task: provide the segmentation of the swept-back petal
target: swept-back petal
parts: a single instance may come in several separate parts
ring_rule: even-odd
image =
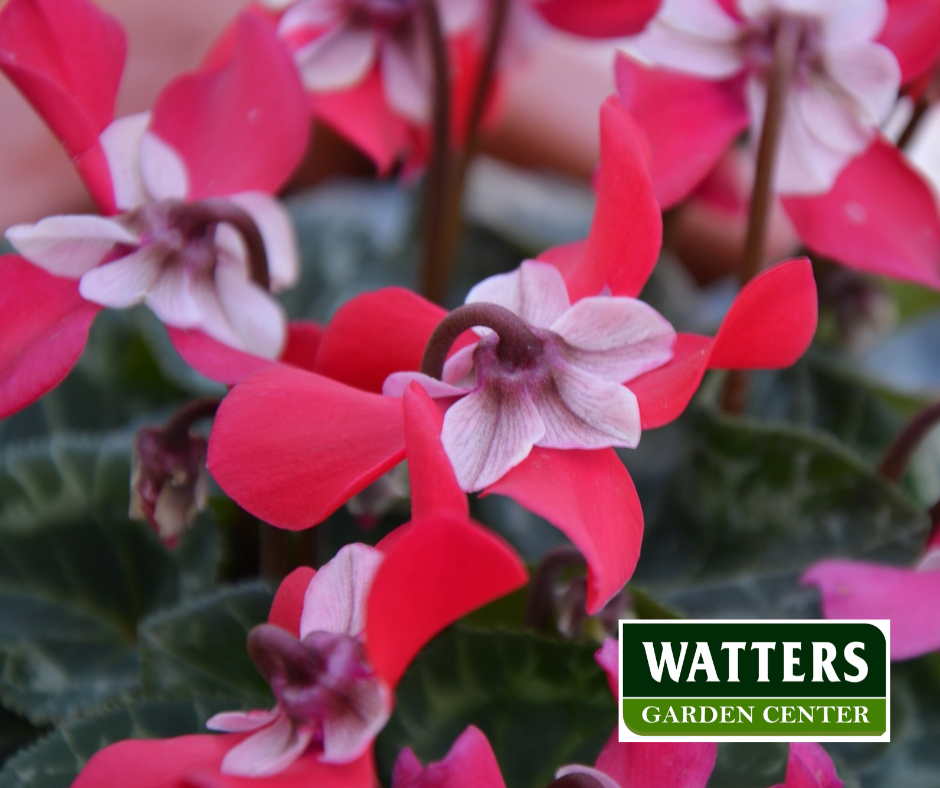
[[[619,693],[619,666],[620,660],[618,640],[611,638],[607,638],[604,642],[603,646],[595,653],[595,660],[606,673],[609,686],[613,695],[617,697]]]
[[[298,727],[284,714],[279,714],[273,723],[250,735],[226,753],[220,768],[223,773],[246,777],[261,777],[277,774],[296,761],[302,754],[312,739],[312,730]]]
[[[382,552],[367,545],[356,543],[343,547],[332,560],[322,566],[310,582],[306,590],[300,624],[300,640],[317,631],[343,634],[359,637],[364,630],[367,598],[376,573],[384,558]]]
[[[489,788],[506,788],[491,746],[483,733],[471,725],[461,734],[443,759],[423,768],[411,749],[402,751],[395,764],[392,776],[392,788]]]
[[[806,351],[815,333],[818,319],[818,299],[811,263],[806,257],[780,263],[763,272],[750,281],[736,297],[724,319],[716,337],[709,364],[710,368],[735,369],[770,369],[790,366]]]
[[[892,50],[901,68],[902,76],[902,83],[906,84],[923,75],[936,64],[940,55],[940,3],[935,0],[888,0],[888,15],[887,20],[878,40]]]
[[[845,784],[837,776],[834,764],[825,750],[820,744],[812,742],[792,742],[790,746],[786,776],[784,785],[776,788],[841,788]]]
[[[557,268],[545,262],[526,260],[516,269],[510,272],[489,277],[471,288],[464,303],[488,302],[503,306],[533,326],[547,328],[564,315],[571,305],[563,277]]]
[[[383,43],[381,51],[381,72],[386,96],[391,107],[397,112],[412,122],[421,125],[428,123],[431,110],[431,97],[433,81],[433,73],[430,49],[424,24],[413,23],[397,34],[388,35]]]
[[[411,494],[412,520],[421,520],[439,518],[465,519],[470,515],[466,496],[460,488],[440,439],[443,421],[443,416],[439,408],[424,391],[413,383],[403,394],[404,423]]]
[[[274,597],[268,617],[268,623],[278,626],[299,638],[301,621],[306,592],[315,574],[315,570],[310,567],[298,567],[282,580]]]
[[[272,366],[239,383],[225,399],[218,411],[210,440],[208,466],[215,480],[244,508],[276,526],[297,530],[316,524],[404,458],[403,420],[400,400],[362,392],[315,374],[281,366]]]
[[[744,94],[743,76],[721,81],[705,80],[671,71],[646,67],[621,54],[616,63],[617,86],[621,100],[649,140],[651,155],[649,166],[653,189],[662,209],[668,209],[689,196],[715,166],[734,140],[751,122]],[[690,117],[695,117],[695,123],[688,123]]]
[[[109,124],[99,136],[99,141],[108,165],[114,196],[114,206],[122,212],[141,206],[148,198],[142,180],[140,164],[141,143],[150,121],[150,112],[142,112],[120,118]]]
[[[508,545],[490,531],[470,521],[435,517],[406,524],[391,535],[385,559],[375,576],[368,601],[366,623],[366,648],[376,673],[394,687],[415,655],[438,632],[466,614],[524,585],[528,576],[521,561]]]
[[[935,197],[928,184],[906,161],[896,147],[879,138],[845,168],[829,192],[820,197],[784,198],[783,205],[801,239],[815,252],[835,259],[857,270],[915,282],[940,290],[940,218]]]
[[[225,344],[196,329],[182,329],[166,325],[167,333],[178,353],[189,365],[210,379],[224,384],[233,385],[272,363],[270,359],[248,353]],[[323,331],[322,327],[314,323],[300,321],[288,324],[286,345],[279,361],[285,364],[312,372],[314,360]]]
[[[583,554],[588,564],[588,613],[596,613],[620,590],[632,575],[638,559],[643,530],[643,515],[633,482],[620,460],[612,449],[593,450],[557,450],[534,448],[527,459],[485,490],[484,494],[501,494],[512,498],[521,505],[546,519],[567,535]]]
[[[367,26],[346,23],[327,30],[294,52],[294,59],[306,89],[314,92],[340,90],[357,84],[368,75],[376,59],[378,40],[375,29]],[[299,4],[290,9],[281,20],[280,31],[289,35],[289,28],[292,24],[292,10],[302,12],[303,6]]]
[[[654,786],[658,788],[705,788],[714,767],[717,756],[717,743],[672,743],[618,742],[616,730],[614,736],[609,740],[598,759],[596,766],[599,770],[609,775],[621,786]]]
[[[345,303],[328,323],[318,351],[315,368],[318,373],[366,391],[381,392],[385,379],[396,371],[418,371],[425,346],[435,327],[447,315],[446,311],[405,288],[392,287],[358,296]]]
[[[544,0],[535,6],[545,19],[553,26],[575,35],[594,38],[609,38],[629,36],[640,32],[659,9],[662,0],[567,0]]]
[[[628,298],[601,297],[583,298],[575,304],[551,326],[551,330],[560,335],[566,342],[566,358],[581,369],[608,381],[619,382],[628,381],[667,362],[672,356],[677,334],[671,324],[654,309],[643,302]]]
[[[172,277],[175,269],[164,272],[162,268],[163,258],[153,247],[144,246],[125,256],[90,270],[81,277],[79,288],[81,295],[88,300],[104,306],[115,308],[125,308],[142,302],[160,278]],[[178,311],[167,310],[165,314],[157,313],[161,320],[169,322],[183,314],[183,304]],[[185,303],[185,294],[181,292],[181,302]]]
[[[90,215],[64,215],[45,218],[32,225],[15,225],[6,231],[5,236],[12,246],[22,255],[51,274],[76,279],[97,266],[119,245],[135,246],[140,242],[138,236],[113,219]]]
[[[650,429],[662,426],[678,418],[688,405],[695,393],[707,369],[714,343],[713,338],[692,334],[679,334],[673,349],[673,357],[669,362],[630,381],[627,385],[637,398],[640,412],[642,429]]]
[[[223,712],[212,716],[206,723],[206,727],[210,730],[223,732],[240,733],[255,731],[273,722],[279,715],[279,711],[257,710],[245,712]]]
[[[243,14],[238,19],[232,56],[221,68],[189,74],[175,80],[160,94],[154,106],[150,130],[173,148],[185,161],[190,181],[189,199],[232,194],[254,190],[273,193],[282,186],[300,160],[306,148],[309,121],[304,93],[292,61],[271,27],[256,14]]]
[[[940,571],[918,571],[908,568],[853,561],[832,560],[818,563],[803,575],[802,583],[816,585],[821,591],[823,611],[826,618],[837,619],[889,619],[891,623],[891,660],[904,660],[940,649],[940,612],[937,608],[936,600],[940,594]]]
[[[327,93],[311,94],[309,99],[313,114],[333,128],[365,152],[374,162],[380,174],[387,174],[412,146],[411,127],[408,121],[393,111],[386,99],[379,68],[375,67],[364,81],[347,90]]]
[[[91,323],[101,308],[80,298],[77,281],[53,276],[16,255],[0,256],[0,311],[5,325],[0,333],[0,418],[4,418],[31,403],[60,383],[77,361],[85,346]]]
[[[177,788],[186,784],[185,779],[189,774],[217,772],[223,757],[234,745],[243,739],[243,735],[193,735],[175,738],[146,740],[132,739],[116,743],[101,750],[90,759],[73,784],[73,788],[124,788],[128,782],[128,775],[134,774],[134,785],[143,788]]]
[[[598,769],[580,765],[566,765],[557,770],[556,777],[560,779],[564,777],[576,775],[582,775],[588,778],[588,785],[593,785],[592,781],[596,782],[599,788],[622,788],[616,781],[606,774]]]
[[[324,763],[313,752],[303,755],[287,768],[277,774],[261,778],[247,778],[235,775],[222,774],[217,770],[192,772],[184,784],[188,788],[273,788],[354,788],[374,788],[378,783],[371,749],[350,763],[342,764]],[[159,788],[168,788],[165,784]]]
[[[645,155],[638,138],[635,124],[616,97],[610,97],[601,108],[601,162],[597,177],[597,203],[588,240],[582,258],[566,279],[570,300],[574,302],[586,296],[598,295],[607,287],[613,295],[637,296],[646,282],[658,258],[662,240],[662,218],[660,208],[655,198]]]
[[[499,378],[495,378],[453,404],[446,413],[441,438],[460,487],[467,492],[475,492],[493,483],[526,458],[534,445],[544,437],[546,429],[538,408],[528,392]]]
[[[28,100],[64,145],[102,211],[109,214],[115,207],[106,161],[98,142],[99,135],[113,119],[115,99],[124,65],[126,50],[125,34],[119,23],[88,0],[10,0],[0,15],[0,68]]]

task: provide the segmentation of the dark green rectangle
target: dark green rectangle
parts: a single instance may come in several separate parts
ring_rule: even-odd
[[[795,699],[791,698],[733,699],[670,698],[665,700],[623,699],[622,708],[624,722],[629,729],[640,736],[706,736],[710,738],[750,736],[846,736],[880,736],[887,730],[887,701],[883,699]],[[673,722],[668,713],[670,707],[678,722]],[[643,719],[644,709],[649,709],[646,715],[650,722]],[[708,721],[717,714],[717,722]],[[785,721],[791,715],[795,721]]]
[[[781,621],[772,623],[628,622],[622,626],[622,664],[623,694],[625,698],[734,697],[883,697],[887,694],[886,639],[882,631],[872,624],[863,622],[841,623],[798,623]],[[651,674],[643,642],[652,642],[658,659],[664,641],[671,642],[678,657],[681,642],[689,643],[679,682],[675,682],[665,670],[659,683]],[[836,651],[832,666],[839,681],[813,682],[812,645],[813,641],[832,643]],[[707,682],[705,672],[697,671],[694,682],[687,681],[697,642],[707,642],[719,681]],[[784,641],[800,642],[801,665],[794,672],[806,675],[803,681],[783,683]],[[868,669],[867,677],[854,683],[845,679],[845,675],[855,676],[858,671],[844,657],[845,646],[853,642],[863,642],[865,647],[856,653],[864,658]],[[721,648],[722,642],[744,642],[749,645],[739,653],[739,682],[728,682],[729,652]],[[758,652],[750,649],[750,644],[757,641],[773,642],[778,645],[768,653],[768,682],[758,682]]]

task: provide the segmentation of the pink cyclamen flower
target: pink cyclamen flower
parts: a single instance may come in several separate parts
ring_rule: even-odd
[[[91,759],[75,784],[79,788],[119,785],[130,762],[153,769],[156,775],[148,785],[159,788],[195,783],[210,786],[239,785],[238,778],[252,776],[260,787],[307,785],[374,788],[371,741],[390,713],[393,691],[414,656],[440,630],[473,610],[524,585],[528,577],[519,559],[504,542],[470,519],[466,499],[457,486],[439,440],[440,416],[438,409],[417,386],[404,396],[404,415],[414,488],[411,521],[390,534],[376,547],[349,545],[317,572],[308,568],[298,569],[281,583],[266,624],[253,630],[248,645],[256,664],[271,684],[278,702],[272,711],[222,713],[209,721],[210,728],[233,732],[220,736],[201,735],[163,741],[125,741],[107,748]]]
[[[465,461],[453,441],[447,448],[468,489],[502,467],[510,469],[482,490],[508,496],[562,530],[582,552],[588,563],[588,610],[595,613],[628,582],[638,559],[643,527],[642,513],[632,480],[611,446],[632,443],[640,430],[664,425],[683,413],[708,368],[768,368],[791,365],[808,346],[816,327],[816,290],[808,260],[788,261],[755,278],[739,295],[714,338],[673,332],[652,310],[634,301],[655,264],[661,244],[661,213],[653,197],[644,158],[621,107],[611,101],[602,110],[602,150],[597,209],[588,240],[545,252],[540,262],[484,286],[506,292],[528,284],[531,270],[538,285],[548,281],[553,303],[532,302],[536,322],[552,325],[566,313],[591,317],[590,323],[560,327],[581,350],[562,344],[543,327],[531,330],[550,339],[552,363],[533,378],[523,368],[487,383],[518,399],[506,404],[540,431],[548,417],[555,435],[590,412],[591,424],[578,423],[566,448],[537,446],[534,429],[510,450],[489,441],[500,460],[474,479],[485,447],[474,439],[469,445],[474,459]],[[406,456],[400,401],[380,393],[390,374],[420,371],[425,347],[449,313],[408,291],[390,288],[351,299],[330,321],[318,350],[314,374],[278,369],[265,370],[241,383],[223,401],[210,438],[209,467],[214,478],[243,507],[278,527],[300,529],[315,525]],[[646,340],[624,316],[634,315],[655,335]],[[573,409],[556,409],[563,395],[550,389],[560,379]],[[603,397],[592,404],[577,392],[583,382]],[[493,362],[491,338],[480,343],[481,362]],[[545,409],[530,419],[533,386]],[[608,335],[598,326],[596,317],[617,316]],[[488,398],[491,408],[500,405],[482,384],[475,402]],[[610,420],[621,434],[599,437]],[[559,270],[564,286],[544,267],[546,263]],[[614,413],[611,402],[625,404],[625,414]],[[259,463],[269,472],[257,474]]]
[[[24,406],[58,383],[79,358],[93,317],[102,306],[124,307],[145,301],[169,327],[202,333],[233,348],[270,359],[279,356],[286,343],[286,322],[280,307],[259,283],[285,286],[297,277],[297,262],[289,219],[270,195],[283,184],[304,152],[308,130],[302,90],[288,56],[265,24],[247,16],[238,23],[230,55],[217,67],[182,76],[163,89],[151,113],[113,120],[113,109],[125,55],[125,35],[118,23],[85,0],[11,0],[0,14],[0,68],[32,103],[63,142],[104,216],[57,216],[10,229],[6,236],[23,257],[7,256],[0,263],[0,297],[12,307],[0,346],[0,416]]]
[[[558,778],[579,775],[595,780],[594,788],[706,788],[717,758],[717,745],[713,743],[663,743],[619,742],[619,732],[615,729],[593,767],[574,765],[564,766],[557,773]],[[842,788],[843,782],[837,777],[834,765],[825,750],[817,743],[791,743],[785,781],[774,788]],[[596,659],[605,672],[614,697],[618,697],[619,648],[616,640],[608,639],[596,654]],[[581,788],[588,788],[592,783],[581,782]]]
[[[913,568],[883,565],[870,562],[839,560],[827,560],[814,565],[802,577],[802,583],[817,586],[821,592],[824,617],[831,619],[888,619],[891,623],[891,660],[905,660],[940,649],[940,617],[936,602],[940,595],[940,535],[934,533],[923,555]]]
[[[864,271],[940,286],[940,221],[932,190],[878,130],[893,107],[900,87],[922,76],[940,57],[940,8],[935,3],[892,0],[668,0],[643,34],[634,39],[631,50],[649,66],[621,56],[617,66],[618,86],[622,101],[649,137],[654,188],[664,209],[684,199],[700,184],[740,133],[748,129],[753,144],[760,136],[774,51],[782,29],[796,30],[794,68],[786,89],[774,185],[801,239],[813,249]]]

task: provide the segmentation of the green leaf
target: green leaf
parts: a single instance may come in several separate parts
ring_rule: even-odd
[[[700,411],[693,416],[694,426],[686,457],[658,511],[647,509],[648,527],[636,579],[663,603],[695,617],[813,617],[816,612],[816,590],[799,587],[799,577],[813,562],[836,556],[885,561],[910,562],[922,547],[928,526],[926,514],[897,487],[884,481],[860,459],[823,433]]]
[[[415,660],[397,689],[394,715],[376,743],[380,773],[387,779],[399,750],[410,746],[424,762],[441,759],[468,725],[476,725],[489,737],[507,783],[515,788],[540,788],[552,781],[555,769],[567,763],[592,763],[617,722],[617,707],[601,670],[594,661],[594,647],[544,639],[531,634],[478,630],[456,627],[439,636]]]
[[[38,728],[30,723],[24,718],[0,706],[0,766],[4,763],[8,758],[42,733],[42,729]]]
[[[266,683],[257,671],[246,650],[247,634],[252,627],[266,620],[273,596],[272,589],[266,584],[255,583],[223,589],[145,618],[139,625],[139,641],[141,684],[144,694],[153,697],[219,696],[238,699],[241,709],[267,708],[273,705],[273,697]]]
[[[98,437],[65,436],[6,450],[0,460],[0,702],[36,723],[56,721],[93,708],[137,687],[136,625],[143,616],[177,602],[185,590],[206,586],[214,575],[215,556],[212,526],[184,539],[183,561],[163,547],[147,525],[128,521],[129,435]]]
[[[68,788],[90,757],[109,744],[129,738],[162,738],[203,732],[205,721],[212,715],[228,708],[230,704],[219,700],[196,699],[184,701],[129,701],[125,706],[64,725],[32,747],[18,754],[9,760],[0,775],[0,788]],[[134,784],[133,775],[128,775],[127,782],[129,786]]]

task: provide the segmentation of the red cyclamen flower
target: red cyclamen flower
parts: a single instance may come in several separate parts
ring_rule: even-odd
[[[279,42],[259,19],[247,17],[239,21],[231,55],[220,67],[180,77],[160,93],[152,113],[113,120],[113,108],[125,56],[125,35],[117,22],[84,0],[11,0],[0,13],[0,68],[35,106],[71,155],[104,216],[61,216],[10,229],[7,237],[24,257],[6,256],[0,263],[0,297],[9,317],[0,344],[0,416],[24,406],[57,384],[80,357],[91,321],[101,306],[122,307],[145,301],[167,325],[198,331],[235,348],[275,359],[286,344],[286,323],[281,309],[260,284],[285,285],[297,278],[297,262],[289,219],[269,195],[282,185],[304,152],[308,128],[301,87]]]
[[[272,606],[268,623],[254,630],[248,644],[257,665],[271,683],[279,704],[271,711],[221,714],[209,721],[212,728],[239,732],[220,736],[205,735],[158,741],[125,741],[107,748],[92,758],[76,782],[77,788],[117,785],[126,778],[128,762],[146,767],[152,788],[172,788],[193,782],[210,786],[237,785],[241,777],[252,776],[259,787],[307,784],[372,788],[375,782],[370,743],[389,715],[393,690],[413,657],[441,629],[471,611],[525,584],[526,572],[518,558],[506,544],[469,518],[466,498],[458,488],[439,441],[440,413],[423,392],[416,388],[404,394],[404,420],[414,485],[411,522],[391,533],[376,548],[351,544],[318,571],[300,568],[283,581]]]
[[[611,446],[632,444],[637,436],[636,399],[640,430],[661,426],[681,415],[708,368],[768,368],[791,365],[808,346],[816,327],[816,290],[808,260],[795,260],[774,267],[752,281],[736,299],[715,338],[674,332],[654,311],[635,301],[659,254],[662,216],[654,199],[642,153],[621,108],[613,101],[602,110],[602,153],[597,211],[588,241],[545,252],[540,263],[481,287],[509,293],[530,281],[526,271],[536,271],[535,282],[547,282],[554,301],[518,308],[541,325],[531,330],[550,342],[537,380],[509,366],[500,373],[491,338],[479,343],[477,392],[459,401],[489,410],[488,429],[499,422],[497,390],[517,399],[506,402],[530,430],[507,449],[500,428],[468,444],[474,457],[464,458],[452,432],[447,449],[466,489],[486,483],[482,494],[505,494],[558,527],[578,546],[589,564],[588,611],[597,612],[629,580],[638,559],[643,521],[633,482]],[[280,527],[299,529],[313,526],[405,457],[400,403],[380,393],[390,374],[419,371],[425,347],[448,313],[407,291],[392,288],[354,298],[340,309],[327,328],[317,353],[316,374],[280,369],[265,370],[236,386],[222,404],[210,439],[209,468],[215,479],[246,509]],[[560,381],[567,390],[551,392],[535,420],[526,399],[539,384],[543,394]],[[590,316],[583,336],[562,322],[568,303],[572,313]],[[539,447],[536,436],[551,421],[553,447]],[[606,314],[618,317],[608,334],[595,317]],[[562,438],[580,415],[594,420]],[[564,289],[546,267],[554,266],[564,279]],[[626,412],[614,414],[611,403],[623,403]],[[575,349],[552,325],[580,345]],[[491,450],[499,459],[483,458]],[[567,398],[567,410],[556,407]]]
[[[783,106],[775,185],[801,239],[811,248],[857,269],[940,287],[940,219],[932,191],[893,145],[880,136],[878,129],[893,107],[899,87],[923,76],[940,58],[940,8],[935,3],[876,0],[666,0],[659,14],[631,46],[652,68],[623,57],[617,63],[620,98],[649,137],[654,188],[664,209],[683,200],[699,185],[742,131],[749,129],[752,142],[759,139],[776,45],[784,29],[793,32],[794,62]]]

